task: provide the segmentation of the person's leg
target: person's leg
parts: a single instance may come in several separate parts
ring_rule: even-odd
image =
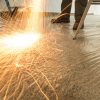
[[[60,16],[59,16],[55,19],[52,20],[52,23],[59,23],[63,22],[68,23],[70,22],[70,16],[71,6],[72,0],[62,0],[61,8],[61,12]]]
[[[63,19],[70,19],[70,15],[72,3],[72,0],[63,0],[61,6],[61,14],[65,14],[66,12],[66,16],[63,17]]]
[[[76,0],[75,3],[75,23],[73,27],[74,30],[76,30],[80,21],[86,7],[87,3],[88,0]],[[84,26],[83,24],[81,28],[84,28]]]

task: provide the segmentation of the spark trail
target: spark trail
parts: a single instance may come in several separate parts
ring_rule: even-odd
[[[36,100],[39,98],[45,100],[43,99],[50,100],[51,96],[52,98],[53,96],[54,100],[58,100],[58,98],[57,94],[55,90],[44,73],[39,69],[38,70],[38,66],[44,66],[47,61],[44,54],[45,54],[45,52],[41,52],[42,48],[44,50],[46,45],[44,45],[44,36],[45,35],[41,34],[43,29],[43,14],[39,13],[39,12],[44,5],[44,0],[26,0],[23,2],[25,7],[14,16],[12,18],[7,15],[8,14],[4,12],[1,17],[0,20],[1,23],[2,21],[2,31],[0,31],[0,76],[0,99],[3,100],[31,100],[35,99]],[[17,0],[14,0],[14,5],[16,4]],[[46,86],[46,91],[45,89]]]

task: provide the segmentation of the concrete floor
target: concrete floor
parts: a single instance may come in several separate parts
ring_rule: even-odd
[[[56,62],[53,63],[57,63],[56,72],[53,70],[53,73],[57,73],[55,75],[55,77],[57,77],[56,83],[56,87],[59,95],[59,99],[62,100],[99,100],[100,98],[99,93],[100,95],[100,79],[99,81],[100,75],[100,34],[100,22],[99,18],[100,16],[87,16],[87,18],[85,24],[85,29],[81,31],[80,32],[79,38],[75,41],[72,40],[72,37],[74,33],[72,29],[74,21],[72,16],[71,19],[71,23],[69,24],[50,24],[48,28],[49,33],[51,33],[51,35],[54,35],[56,43],[59,49],[63,52],[55,57],[56,61]],[[51,73],[50,71],[51,76],[53,76]],[[51,68],[53,69],[55,68]]]
[[[57,93],[58,99],[59,100],[100,100],[100,16],[98,16],[88,15],[86,20],[85,23],[85,29],[81,30],[77,40],[72,40],[73,36],[75,32],[72,29],[74,22],[73,15],[71,18],[71,23],[69,24],[52,24],[51,25],[50,20],[55,17],[53,16],[46,17],[45,24],[45,31],[44,38],[42,42],[42,45],[40,45],[37,51],[43,56],[41,57],[40,55],[36,64],[36,67],[32,66],[34,67],[29,68],[31,72],[32,75],[36,74],[35,79],[39,79],[37,81],[45,94],[49,97],[50,100],[57,100],[55,92]],[[37,86],[32,85],[33,82],[32,79],[25,74],[22,78],[20,84],[19,88],[17,84],[19,81],[17,83],[17,76],[20,76],[24,73],[22,69],[20,71],[18,70],[15,75],[12,83],[9,91],[7,96],[8,96],[6,100],[46,100],[45,96],[43,96]],[[0,77],[1,75],[0,82],[0,100],[3,100],[5,93],[7,82],[9,80],[10,76],[13,71],[5,68],[3,67],[2,69],[2,62],[0,65]],[[29,58],[30,59],[34,57],[34,53],[33,52],[30,56],[28,55],[24,55],[24,56]],[[13,91],[14,88],[16,90],[15,94],[12,95]],[[52,88],[50,85],[47,80],[48,79],[52,86]],[[2,60],[2,56],[0,60]],[[13,66],[11,64],[11,63],[9,65]],[[38,72],[35,70],[39,70]],[[41,72],[43,73],[39,73],[39,71]],[[18,73],[22,73],[20,75]]]

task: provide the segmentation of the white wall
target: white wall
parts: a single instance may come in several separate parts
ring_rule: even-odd
[[[49,12],[60,12],[60,9],[62,0],[46,0],[46,11]],[[100,15],[100,5],[91,5],[90,10],[89,8],[89,13],[95,14],[96,15]],[[73,0],[73,3],[71,12],[74,13],[75,9],[74,10],[75,6],[74,8],[75,0]]]
[[[62,0],[46,0],[46,11],[49,12],[60,12],[61,10],[61,8],[60,8]]]
[[[46,12],[60,12],[61,10],[60,11],[61,7],[61,4],[62,0],[44,0],[42,1],[46,1],[46,5],[45,8]],[[89,11],[89,13],[93,13],[97,15],[99,14],[100,16],[100,5],[92,5]],[[22,1],[28,1],[26,2],[31,1],[29,0],[15,0],[16,1],[15,5],[17,6],[21,6],[25,5],[23,4],[24,2]],[[6,9],[5,0],[0,0],[0,10],[2,10]],[[70,12],[74,13],[74,1],[76,0],[73,0],[73,1],[72,11]],[[13,0],[9,0],[11,5],[14,6],[13,1]],[[32,1],[34,2],[34,0],[31,0]]]
[[[93,11],[94,15],[100,15],[100,5],[97,5],[92,7],[94,7],[94,9]]]

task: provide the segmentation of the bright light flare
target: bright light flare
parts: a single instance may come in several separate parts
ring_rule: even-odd
[[[41,35],[38,33],[27,33],[21,34],[17,33],[13,35],[4,36],[2,39],[2,43],[3,47],[7,48],[5,49],[16,50],[21,50],[32,47],[34,45],[35,45],[36,42],[40,39]]]

